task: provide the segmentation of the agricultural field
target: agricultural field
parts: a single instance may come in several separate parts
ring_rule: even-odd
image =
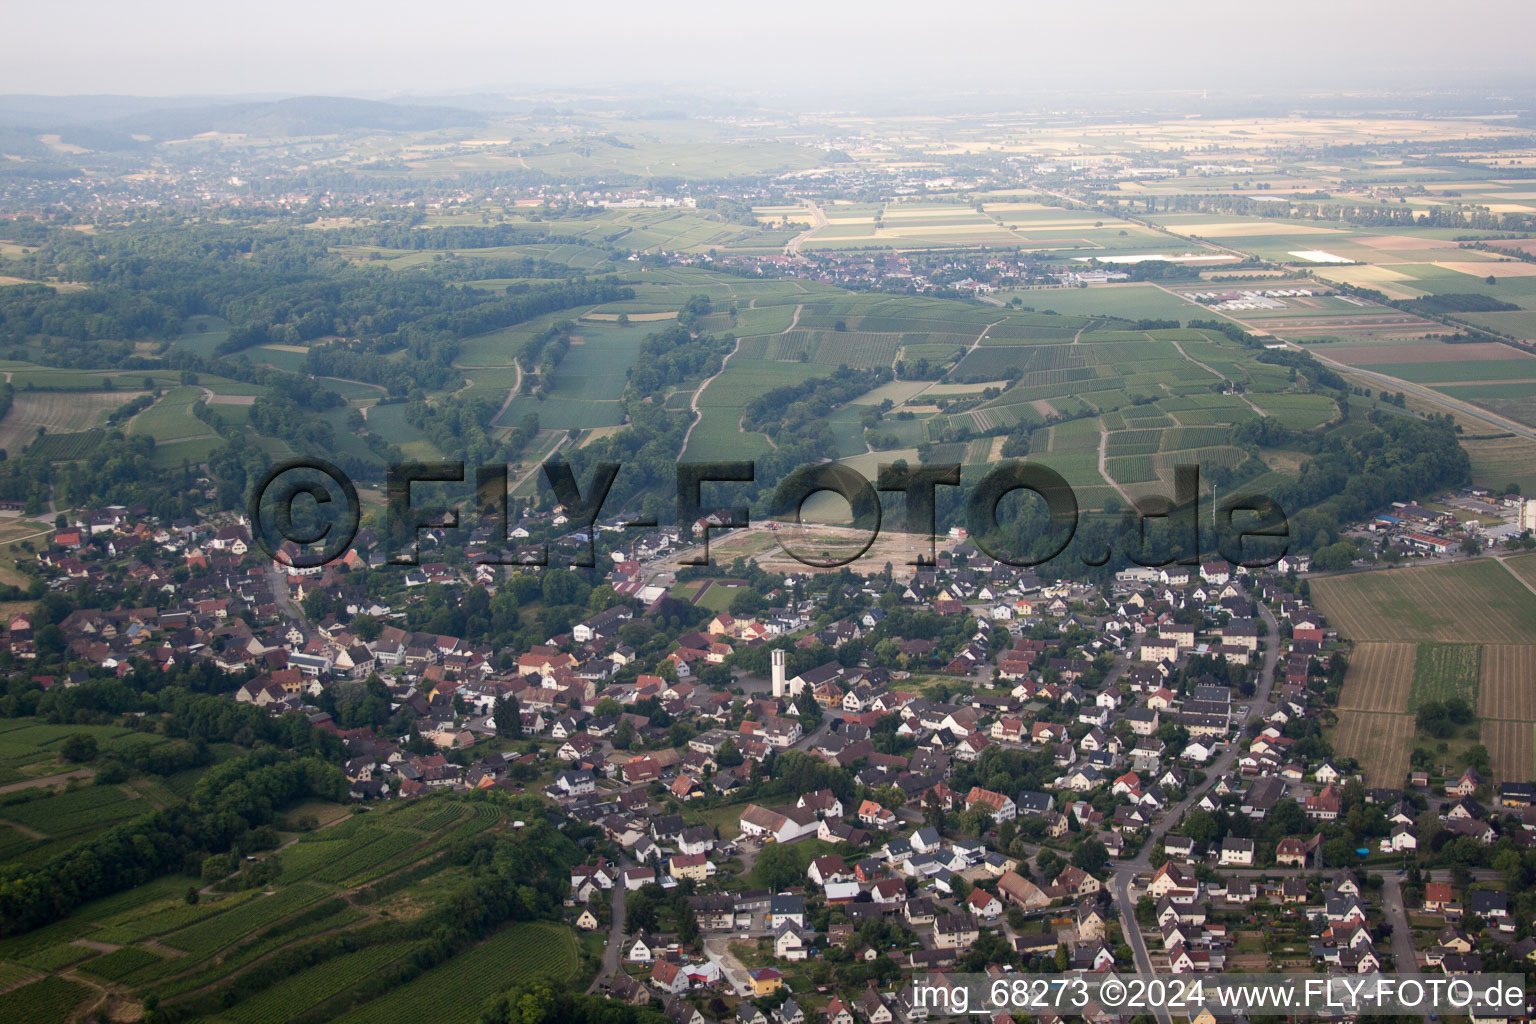
[[[1153,318],[1187,320],[1199,314],[1200,310],[1192,303],[1155,285],[1127,282],[1078,288],[1057,288],[1029,289],[999,292],[996,297],[1006,301],[1016,298],[1025,305],[1043,311],[1049,310],[1066,315],[1119,317],[1129,319]]]
[[[1260,362],[1224,337],[1197,331],[1126,331],[1101,318],[973,310],[979,333],[968,342],[952,321],[940,322],[935,303],[849,298],[834,304],[823,301],[802,303],[796,329],[745,339],[726,372],[705,388],[698,402],[705,415],[693,438],[716,437],[712,451],[724,452],[732,418],[714,410],[740,407],[724,389],[748,366],[832,363],[826,353],[829,342],[843,345],[838,361],[866,365],[884,360],[887,352],[859,358],[885,332],[902,338],[899,356],[913,359],[918,351],[939,359],[964,351],[963,359],[943,382],[892,382],[859,403],[890,400],[893,406],[873,433],[895,435],[902,444],[1046,425],[1048,418],[1062,421],[1031,452],[1051,455],[1050,463],[1092,504],[1170,492],[1174,465],[1190,462],[1233,469],[1245,461],[1247,454],[1226,444],[1231,432],[1219,426],[1270,413],[1294,429],[1314,429],[1338,417],[1337,406],[1326,396],[1293,391],[1282,368]],[[1210,395],[1210,384],[1223,378],[1244,383],[1250,395]],[[1106,479],[1097,464],[1101,430],[1106,434]],[[847,334],[816,328],[835,319],[843,321]],[[761,453],[761,442],[732,439]],[[1205,427],[1206,433],[1169,433]]]
[[[1361,643],[1356,645],[1351,655],[1338,706],[1342,710],[1353,710],[1386,713],[1400,713],[1409,710],[1410,695],[1415,679],[1416,645],[1409,643]]]
[[[1356,642],[1373,641],[1419,642],[1426,641],[1522,644],[1536,643],[1536,596],[1500,563],[1489,558],[1452,564],[1384,570],[1318,579],[1311,582],[1314,602],[1343,636]]]
[[[1482,742],[1490,750],[1496,779],[1526,781],[1536,769],[1532,739],[1536,732],[1536,612],[1533,595],[1513,572],[1526,567],[1484,559],[1456,564],[1377,571],[1312,580],[1312,599],[1344,637],[1356,641],[1341,697],[1333,741],[1339,753],[1359,759],[1371,777],[1388,786],[1401,784],[1401,771],[1394,776],[1370,759],[1387,757],[1395,772],[1400,753],[1404,769],[1414,741],[1414,710],[1427,702],[1461,698],[1476,710]]]
[[[1443,384],[1437,386],[1437,390],[1452,398],[1468,402],[1488,410],[1506,419],[1536,427],[1536,378],[1499,383],[1467,385]]]
[[[1503,564],[1521,580],[1532,587],[1536,587],[1536,552],[1503,558]]]
[[[1536,722],[1536,645],[1487,645],[1482,648],[1480,683],[1478,688],[1477,713],[1483,720],[1512,720]]]
[[[438,1019],[463,1021],[473,1015],[487,998],[518,983],[545,976],[561,982],[574,972],[577,960],[575,940],[570,929],[543,923],[511,924],[479,945],[416,978],[413,982],[365,1004],[339,1020],[340,1024],[372,1024],[377,1021]],[[264,1019],[250,1024],[266,1024]]]
[[[406,419],[407,405],[398,403],[371,405],[365,412],[369,432],[377,433],[400,447],[407,457],[425,460],[442,458],[420,429]]]
[[[33,719],[9,719],[0,722],[0,783],[14,782],[22,779],[53,775],[69,770],[71,766],[60,760],[59,749],[67,737],[76,733],[90,734],[101,746],[109,746],[133,736],[130,732],[117,726],[72,726],[41,723]]]
[[[11,407],[0,422],[0,449],[14,453],[39,440],[41,431],[49,435],[82,433],[105,425],[109,413],[144,393],[140,391],[61,392],[19,390],[15,393]]]
[[[1482,723],[1480,740],[1489,751],[1494,778],[1498,781],[1528,781],[1536,771],[1536,722],[1487,720]]]
[[[61,1024],[71,1018],[72,1010],[93,992],[85,984],[56,977],[46,977],[4,993],[8,1013],[15,1014],[13,1019],[31,1024]]]
[[[570,349],[554,372],[547,396],[541,400],[530,396],[518,396],[506,407],[497,425],[513,425],[530,412],[538,414],[541,428],[559,429],[614,426],[623,422],[618,400],[627,382],[628,372],[638,357],[641,342],[656,328],[644,326],[593,326],[589,328],[584,326],[573,336]],[[473,381],[477,371],[467,371]]]
[[[210,427],[192,413],[192,407],[203,395],[201,388],[194,386],[181,386],[167,391],[159,401],[134,417],[128,425],[127,433],[131,435],[148,435],[160,445],[212,435]]]
[[[267,1024],[317,1010],[321,1019],[406,1019],[432,1006],[447,1019],[469,1019],[483,1000],[517,981],[546,974],[560,982],[576,970],[576,944],[568,927],[548,922],[512,923],[435,969],[407,983],[369,990],[375,997],[361,1004],[349,994],[422,946],[425,939],[367,940],[368,927],[419,912],[413,905],[441,891],[465,872],[439,856],[452,844],[499,826],[498,805],[444,796],[382,806],[367,815],[349,815],[346,808],[320,803],[302,807],[325,824],[308,833],[281,832],[281,875],[262,889],[224,892],[206,886],[196,904],[183,899],[192,879],[170,875],[85,905],[72,916],[34,932],[0,941],[0,984],[22,984],[6,996],[7,1006],[30,1006],[28,1019],[63,1020],[87,999],[106,993],[109,1004],[137,1008],[139,997],[152,990],[173,1007],[260,958],[331,932],[358,936],[357,945],[263,985],[226,1004],[218,1019],[248,1024]],[[126,799],[119,787],[90,786],[1,809],[8,821],[62,833],[99,828],[148,808],[150,799]],[[1,733],[6,749],[48,748],[54,729],[62,735],[91,727],[34,725]],[[401,870],[410,870],[409,883],[380,899],[338,900]]]
[[[1419,645],[1407,707],[1411,712],[1429,702],[1444,702],[1453,698],[1462,700],[1475,709],[1478,705],[1480,646],[1473,644],[1424,643]]]
[[[1357,760],[1365,768],[1366,784],[1370,786],[1400,787],[1407,775],[1415,728],[1413,715],[1341,710],[1337,714],[1338,722],[1332,733],[1332,746],[1338,754]]]
[[[750,459],[772,450],[765,435],[745,433],[740,430],[739,421],[745,406],[755,398],[778,387],[795,384],[830,373],[832,368],[820,364],[744,359],[738,354],[730,359],[720,374],[708,383],[699,394],[697,404],[701,417],[693,431],[684,455],[687,461],[718,459]]]
[[[303,371],[308,355],[308,348],[304,346],[275,344],[255,346],[245,352],[253,362],[261,363],[287,372],[298,373]]]
[[[219,345],[227,339],[230,325],[223,318],[212,315],[199,315],[187,318],[183,325],[183,334],[174,342],[176,350],[189,352],[204,358],[213,358]]]
[[[1536,772],[1536,698],[1536,646],[1527,645],[1488,645],[1483,648],[1477,712],[1481,722],[1481,740],[1491,753],[1495,778],[1500,781],[1528,781]]]
[[[1473,483],[1490,488],[1501,488],[1511,482],[1517,483],[1525,494],[1536,494],[1536,440],[1511,435],[1501,437],[1464,439],[1461,444],[1470,457]]]

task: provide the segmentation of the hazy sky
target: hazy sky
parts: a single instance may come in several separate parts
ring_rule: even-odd
[[[1497,79],[1530,79],[1536,4],[1528,0],[1296,0],[1278,4],[1177,0],[954,2],[696,2],[583,0],[579,2],[340,0],[268,0],[252,5],[170,0],[8,1],[0,47],[0,93],[233,94],[259,92],[388,95],[668,82],[725,89],[800,92],[828,88],[876,91],[905,86],[1037,90],[1104,86],[1244,92],[1259,88],[1446,86],[1488,87]]]

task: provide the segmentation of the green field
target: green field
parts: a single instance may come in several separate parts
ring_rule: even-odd
[[[1424,643],[1418,645],[1414,668],[1414,675],[1407,710],[1415,710],[1427,702],[1442,702],[1451,698],[1461,698],[1471,707],[1476,708],[1479,677],[1481,647],[1476,644]]]
[[[538,415],[541,428],[558,430],[620,425],[623,418],[619,400],[645,337],[656,331],[656,327],[641,325],[622,327],[590,326],[582,324],[568,352],[555,370],[546,397],[519,396],[514,399],[497,422],[501,425],[514,425],[530,412]],[[477,371],[467,371],[473,380]]]
[[[1006,301],[1016,298],[1025,305],[1041,310],[1053,310],[1061,314],[1087,316],[1100,315],[1120,317],[1132,320],[1146,318],[1188,320],[1202,315],[1199,307],[1154,285],[1134,283],[1121,283],[1083,288],[1062,288],[1032,289],[998,293],[997,297]]]
[[[1485,558],[1451,564],[1383,570],[1317,579],[1312,582],[1313,600],[1344,637],[1357,641],[1383,641],[1536,644],[1536,596],[1500,562]]]
[[[724,369],[701,393],[698,404],[702,416],[691,437],[685,455],[688,461],[715,459],[751,459],[771,450],[764,435],[741,432],[739,420],[746,405],[754,399],[775,388],[799,383],[831,372],[831,368],[816,364],[743,360],[739,355],[730,359]]]
[[[29,1024],[60,1024],[69,1019],[71,1012],[92,990],[83,984],[54,977],[47,977],[7,992],[3,997],[8,1019]]]
[[[128,432],[135,435],[146,435],[154,438],[157,444],[166,444],[213,433],[208,426],[192,414],[192,405],[203,396],[201,388],[193,386],[180,386],[167,391],[160,400],[134,418]]]
[[[469,1020],[487,998],[518,983],[546,976],[560,982],[572,975],[576,965],[576,944],[570,929],[547,924],[512,924],[478,946],[427,972],[412,983],[368,1003],[340,1019],[340,1024],[372,1024],[379,1021],[450,1020]]]
[[[221,317],[206,315],[190,317],[184,325],[183,335],[174,343],[177,350],[190,352],[204,358],[212,358],[218,346],[229,336],[229,325]]]
[[[282,875],[261,889],[206,893],[194,904],[183,899],[192,879],[171,874],[88,904],[69,917],[32,932],[0,940],[0,981],[25,985],[7,995],[7,1006],[27,1007],[27,1019],[61,1020],[94,990],[74,981],[72,972],[131,994],[155,991],[168,1003],[191,999],[207,985],[223,985],[244,966],[327,933],[353,936],[353,947],[335,950],[309,966],[269,979],[226,1004],[220,1018],[250,1024],[287,1020],[324,1004],[355,1019],[415,1019],[417,1007],[435,1006],[450,1019],[470,1019],[483,999],[520,980],[546,974],[563,981],[576,967],[575,942],[568,928],[550,923],[514,923],[417,979],[379,986],[377,976],[427,944],[427,936],[372,937],[392,911],[447,893],[469,875],[442,855],[453,844],[483,834],[500,820],[497,804],[444,797],[380,806],[368,815],[322,813],[331,826],[290,837],[298,840],[281,850]],[[142,810],[147,800],[130,800],[116,787],[89,787],[4,809],[10,820],[56,829],[108,825],[126,804]],[[381,901],[355,898],[364,887],[407,868],[409,885]],[[5,729],[13,746],[52,742],[51,726]],[[173,800],[168,787],[146,780],[135,786]],[[358,987],[367,986],[371,1001],[359,1006]],[[76,942],[111,945],[92,949]]]
[[[1467,383],[1530,379],[1536,379],[1536,357],[1526,357],[1502,359],[1455,361],[1454,351],[1447,353],[1447,361],[1441,362],[1372,364],[1368,369],[1414,383]]]

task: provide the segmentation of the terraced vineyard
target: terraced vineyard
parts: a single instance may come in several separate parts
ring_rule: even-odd
[[[576,969],[575,942],[568,929],[551,923],[514,923],[413,981],[381,985],[378,980],[428,943],[428,937],[388,937],[377,932],[403,912],[407,921],[425,901],[466,877],[466,870],[444,854],[451,845],[497,827],[503,818],[497,802],[444,795],[379,806],[368,813],[335,817],[333,825],[297,835],[277,855],[283,867],[277,880],[261,888],[233,892],[205,891],[195,903],[186,902],[185,892],[202,884],[185,877],[169,876],[91,903],[67,919],[30,933],[0,941],[0,983],[20,986],[6,994],[6,1008],[23,1007],[26,1020],[64,1020],[99,985],[124,993],[156,992],[168,1005],[185,1004],[212,986],[224,985],[242,969],[325,936],[346,936],[353,947],[333,950],[312,965],[272,978],[223,1008],[217,1019],[238,1024],[268,1024],[317,1010],[358,1020],[407,1019],[472,1019],[484,998],[519,980],[547,974],[563,980]],[[115,787],[86,787],[70,793],[5,809],[54,826],[69,826],[116,803],[137,805]],[[42,726],[30,733],[0,731],[19,755],[32,742],[52,742],[53,732]],[[104,731],[104,742],[118,741],[112,731]]]
[[[545,924],[512,924],[483,943],[424,975],[412,984],[366,1004],[339,1020],[339,1024],[373,1024],[378,1021],[461,1020],[469,1019],[486,998],[519,982],[545,976],[561,981],[572,973],[576,964],[576,946],[569,929]]]

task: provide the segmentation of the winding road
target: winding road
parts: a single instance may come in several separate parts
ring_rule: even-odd
[[[812,226],[794,236],[786,245],[784,251],[785,255],[798,256],[801,244],[817,231],[828,225],[828,220],[819,205],[814,200],[805,200],[804,202],[812,216]]]
[[[686,430],[679,454],[680,460],[686,452],[693,431],[703,419],[698,407],[699,399],[708,385],[724,372],[730,359],[739,352],[742,339],[738,338],[731,352],[723,358],[720,369],[700,383],[693,393],[690,403],[690,410],[694,418]],[[796,328],[803,309],[803,304],[797,304],[793,313],[791,322],[779,335],[786,335]]]

